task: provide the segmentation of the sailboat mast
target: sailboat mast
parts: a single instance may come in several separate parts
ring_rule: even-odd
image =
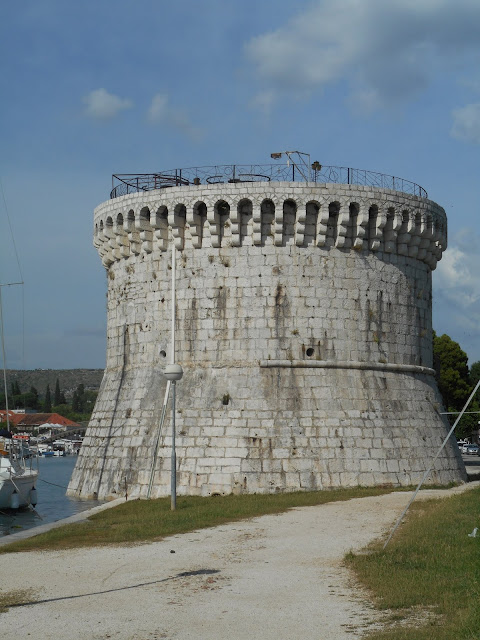
[[[10,430],[9,412],[8,401],[7,385],[6,366],[6,358],[5,354],[4,333],[3,313],[2,300],[2,285],[0,285],[0,326],[1,344],[2,352],[3,372],[4,386],[5,400],[6,416],[7,428],[9,432]]]
[[[3,371],[4,387],[5,399],[6,417],[7,427],[10,432],[9,408],[8,407],[7,378],[6,371],[6,357],[5,353],[4,332],[3,312],[2,299],[2,287],[6,286],[10,286],[23,285],[23,281],[21,282],[17,282],[2,284],[0,284],[0,337],[2,353]]]

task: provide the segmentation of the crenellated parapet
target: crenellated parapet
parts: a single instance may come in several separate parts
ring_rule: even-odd
[[[94,218],[94,243],[107,270],[116,260],[167,250],[169,239],[173,237],[177,250],[209,248],[273,245],[277,247],[292,245],[299,247],[315,246],[326,249],[333,247],[348,251],[395,254],[421,260],[433,270],[447,245],[447,224],[445,211],[433,201],[398,191],[353,185],[276,182],[184,186],[134,193],[108,201],[96,208]]]

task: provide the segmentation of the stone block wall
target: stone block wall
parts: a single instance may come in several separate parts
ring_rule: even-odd
[[[446,246],[446,218],[443,209],[429,200],[392,191],[347,185],[319,185],[291,183],[243,183],[173,188],[129,195],[106,202],[95,210],[94,242],[108,273],[107,365],[100,393],[68,492],[80,496],[146,495],[165,391],[163,372],[170,355],[171,273],[170,243],[175,241],[177,280],[176,360],[184,367],[184,377],[177,385],[177,439],[178,493],[205,495],[218,493],[263,492],[379,484],[406,485],[418,482],[448,431],[440,413],[441,403],[432,370],[431,273]],[[170,418],[163,424],[152,495],[170,494]],[[440,484],[466,480],[466,474],[456,446],[452,441],[437,462],[431,481]]]

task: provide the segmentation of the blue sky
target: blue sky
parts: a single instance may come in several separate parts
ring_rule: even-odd
[[[478,220],[480,127],[480,3],[476,0],[295,0],[184,0],[180,3],[145,0],[83,0],[24,0],[20,3],[2,3],[0,46],[2,97],[0,104],[0,177],[4,193],[0,197],[0,282],[25,280],[25,287],[3,289],[8,367],[13,368],[102,368],[105,361],[105,273],[91,241],[93,208],[108,199],[112,173],[132,173],[209,164],[270,162],[270,152],[292,148],[306,152],[323,164],[370,169],[409,179],[425,187],[430,197],[444,207],[449,219],[449,247],[434,273],[434,328],[458,341],[472,362],[480,359],[480,265]],[[18,268],[8,231],[8,212],[23,273]],[[23,295],[25,302],[25,332],[20,311]]]

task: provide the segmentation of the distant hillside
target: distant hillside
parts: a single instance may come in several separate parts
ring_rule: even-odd
[[[8,388],[10,389],[12,382],[17,381],[22,392],[28,392],[31,386],[35,387],[39,393],[40,397],[44,396],[48,384],[52,393],[54,392],[57,378],[61,389],[67,398],[71,397],[79,384],[83,384],[86,390],[98,391],[103,377],[104,369],[62,369],[58,370],[42,369],[36,369],[34,370],[7,370],[7,374]]]

